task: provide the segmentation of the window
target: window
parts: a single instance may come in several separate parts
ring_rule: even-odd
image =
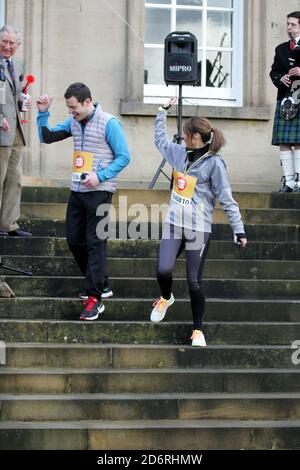
[[[5,0],[0,0],[0,28],[4,25],[5,21]]]
[[[199,79],[196,86],[183,86],[184,104],[201,104],[219,106],[242,106],[243,96],[243,0],[145,0],[145,38],[144,61],[144,99],[145,103],[161,102],[161,98],[177,94],[175,85],[166,87],[164,80],[164,40],[169,33],[175,31],[186,31],[192,33],[196,36],[198,44],[198,71]]]

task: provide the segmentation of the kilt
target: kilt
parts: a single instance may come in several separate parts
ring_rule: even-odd
[[[297,114],[293,119],[288,121],[282,118],[280,114],[280,110],[281,100],[277,100],[274,120],[272,140],[272,145],[289,144],[291,145],[296,144],[300,144],[300,108]]]

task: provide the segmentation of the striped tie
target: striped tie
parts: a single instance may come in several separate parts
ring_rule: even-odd
[[[7,68],[10,74],[13,84],[13,85],[15,89],[15,78],[14,69],[12,63],[9,59],[6,59]]]

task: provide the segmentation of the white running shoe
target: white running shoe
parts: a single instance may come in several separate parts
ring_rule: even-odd
[[[150,319],[151,321],[156,323],[161,321],[164,319],[167,309],[173,304],[175,300],[173,294],[171,294],[171,296],[169,300],[167,300],[162,297],[158,300],[153,303],[154,308],[151,313]]]
[[[206,347],[206,343],[204,335],[201,330],[193,330],[191,338],[192,342],[191,346],[192,345],[194,347]]]
[[[109,287],[105,287],[101,295],[101,298],[108,298],[113,296],[113,292],[111,288]]]

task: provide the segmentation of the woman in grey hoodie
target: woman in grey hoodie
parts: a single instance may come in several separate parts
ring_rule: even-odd
[[[173,168],[173,187],[160,246],[157,273],[157,278],[161,292],[161,298],[155,302],[150,318],[152,322],[160,322],[165,316],[167,310],[174,302],[174,297],[172,293],[172,272],[174,268],[176,259],[184,249],[186,254],[186,267],[193,319],[192,346],[207,346],[202,329],[202,324],[205,306],[205,299],[201,285],[203,269],[208,249],[211,233],[212,217],[216,199],[220,202],[227,215],[234,234],[234,241],[242,247],[246,247],[247,241],[238,205],[233,198],[224,161],[218,153],[225,143],[224,137],[221,131],[212,127],[210,121],[205,118],[197,117],[191,118],[185,122],[183,129],[183,136],[185,145],[175,143],[168,138],[166,126],[167,110],[178,100],[172,97],[164,106],[160,107],[155,122],[155,144],[157,148]]]

